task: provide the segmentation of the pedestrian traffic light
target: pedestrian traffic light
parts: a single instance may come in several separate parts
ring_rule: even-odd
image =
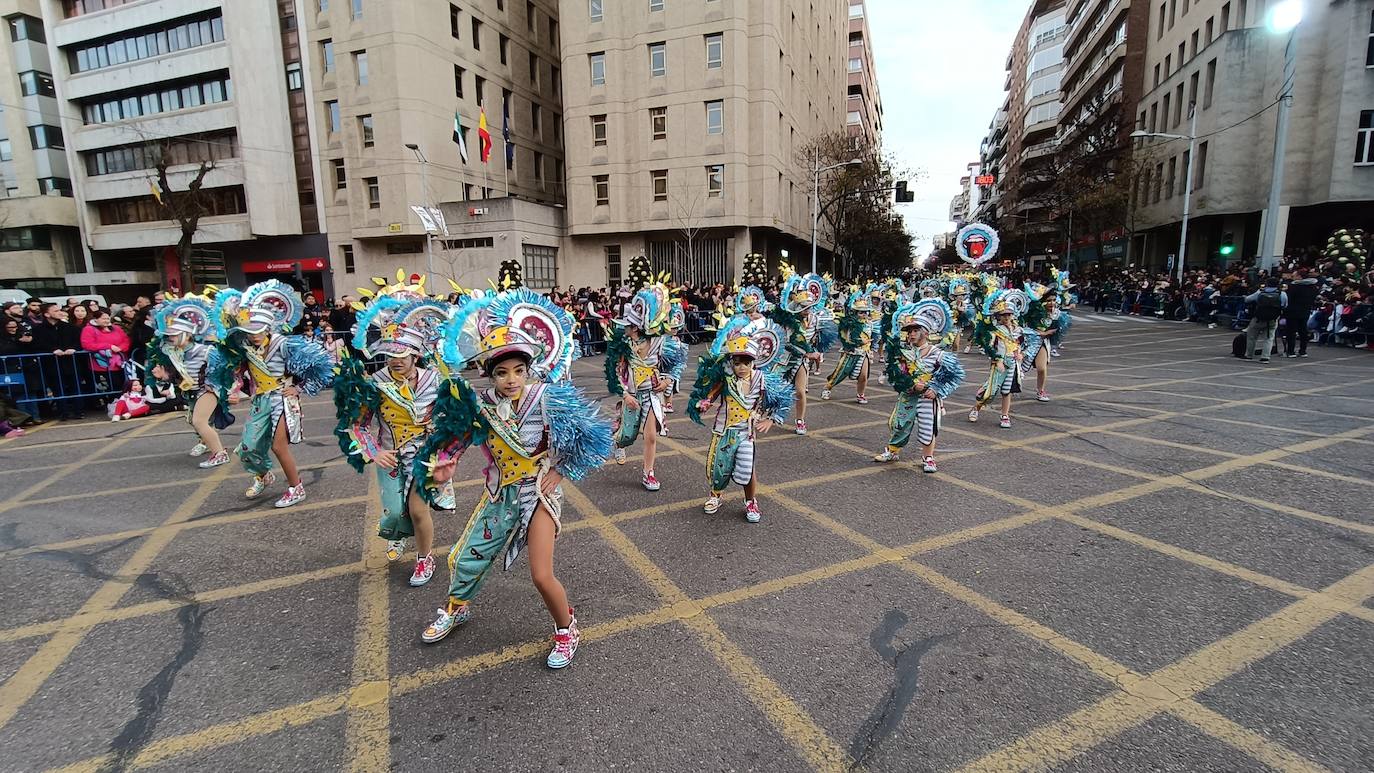
[[[907,181],[897,181],[895,188],[895,203],[909,203],[914,202],[914,192],[909,191]]]
[[[1219,254],[1224,257],[1229,256],[1235,251],[1234,238],[1233,233],[1227,232],[1223,234],[1219,250]]]

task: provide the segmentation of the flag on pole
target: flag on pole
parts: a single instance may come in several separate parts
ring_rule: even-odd
[[[492,140],[489,131],[484,106],[480,108],[478,128],[478,133],[480,145],[480,160],[485,164],[489,162],[492,145]]]
[[[461,161],[466,165],[469,161],[465,138],[465,131],[461,124],[459,113],[455,111],[454,118],[453,141],[458,145]]]
[[[514,146],[510,143],[511,137],[510,124],[509,97],[503,100],[503,125],[502,132],[504,144],[506,165],[507,171],[513,167],[515,152]]]

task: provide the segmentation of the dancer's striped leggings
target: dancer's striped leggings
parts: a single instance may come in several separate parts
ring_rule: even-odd
[[[917,442],[923,446],[933,443],[939,431],[939,399],[932,400],[915,395],[898,395],[897,403],[889,421],[889,428],[892,434],[888,444],[889,450],[897,451],[905,447],[910,441],[914,430]]]

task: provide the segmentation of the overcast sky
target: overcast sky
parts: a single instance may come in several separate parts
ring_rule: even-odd
[[[926,173],[914,187],[915,202],[900,207],[909,231],[917,234],[917,256],[929,254],[932,236],[954,228],[948,217],[949,200],[959,193],[959,181],[969,162],[978,160],[979,145],[1004,97],[1005,60],[1030,0],[865,0],[884,112],[883,146],[906,166]]]

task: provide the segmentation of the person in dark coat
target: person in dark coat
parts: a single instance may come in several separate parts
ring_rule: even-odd
[[[58,304],[47,303],[42,306],[42,322],[34,326],[30,351],[38,356],[43,388],[50,399],[49,410],[60,420],[84,418],[84,408],[80,397],[67,397],[82,392],[82,380],[77,353],[82,350],[78,329],[67,321],[67,313]]]
[[[1311,337],[1308,321],[1314,308],[1320,287],[1319,280],[1310,276],[1307,268],[1299,267],[1294,271],[1292,280],[1287,287],[1288,304],[1283,313],[1283,337],[1286,356],[1290,358],[1299,357],[1307,357],[1307,347]]]

